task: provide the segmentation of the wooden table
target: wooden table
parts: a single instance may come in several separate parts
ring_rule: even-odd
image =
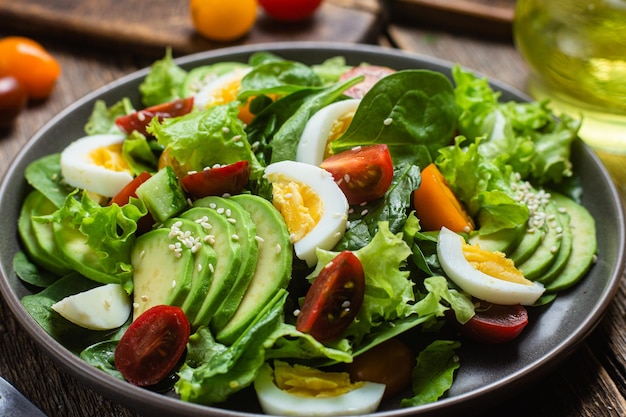
[[[601,323],[585,343],[553,372],[543,379],[515,395],[504,404],[488,404],[483,416],[590,417],[626,416],[626,293],[621,289]],[[61,370],[34,345],[16,321],[4,302],[0,300],[0,374],[10,381],[51,417],[117,416],[122,417],[139,416],[132,411],[113,403],[80,384]],[[12,130],[0,132],[0,167],[6,167],[23,144],[49,119],[68,105],[90,91],[152,62],[152,58],[133,52],[118,51],[115,55],[104,49],[48,41],[47,37],[38,37],[40,41],[51,51],[60,62],[64,72],[53,94],[47,101],[29,106]],[[391,23],[376,41],[382,44],[453,61],[524,91],[527,68],[509,40],[494,40],[424,28],[420,26]],[[604,159],[620,190],[622,198],[626,202],[626,184],[625,157],[605,155]],[[0,33],[1,36],[15,33]]]

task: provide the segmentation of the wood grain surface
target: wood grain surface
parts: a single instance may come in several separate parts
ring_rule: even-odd
[[[482,417],[626,417],[626,290],[622,287],[615,297],[604,318],[582,345],[565,360],[543,378],[515,393],[502,403],[486,401]],[[13,384],[51,417],[148,417],[113,402],[81,384],[51,361],[31,340],[0,297],[0,374]],[[29,105],[12,130],[0,131],[0,174],[4,171],[29,138],[55,115],[80,97],[109,82],[151,63],[153,59],[133,49],[124,49],[115,54],[96,48],[60,41],[56,38],[40,35],[36,37],[61,63],[63,73],[51,97],[43,102]],[[510,42],[499,39],[489,39],[451,32],[427,29],[422,26],[391,23],[377,40],[380,44],[455,62],[524,91],[528,69]],[[622,198],[626,203],[626,156],[603,154],[602,159],[613,176]],[[8,30],[0,23],[0,37],[22,33]]]
[[[516,1],[512,0],[389,0],[388,4],[392,19],[412,24],[427,25],[433,27],[443,28],[447,30],[491,37],[497,37],[507,39],[511,37],[511,28],[513,20]]]
[[[350,42],[373,42],[380,31],[382,16],[378,2],[374,0],[326,0],[311,19],[295,23],[279,22],[270,18],[259,9],[257,22],[247,35],[232,42],[214,42],[199,36],[194,30],[189,13],[188,0],[32,0],[0,0],[0,29],[5,30],[15,30],[36,36],[55,37],[63,40],[113,49],[122,47],[145,55],[162,56],[164,48],[170,46],[177,54],[185,54],[232,45],[291,40],[307,40],[311,39]]]

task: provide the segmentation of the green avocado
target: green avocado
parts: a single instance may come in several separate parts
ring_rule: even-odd
[[[527,279],[534,281],[541,277],[553,264],[556,260],[561,246],[561,233],[562,227],[557,208],[553,202],[551,200],[545,205],[543,215],[545,219],[543,226],[545,231],[539,244],[530,257],[516,266],[522,272]]]
[[[170,228],[159,228],[150,231],[138,237],[131,252],[131,263],[133,268],[134,300],[133,318],[137,318],[150,307],[161,304],[174,305],[179,305],[189,292],[189,282],[192,275],[195,262],[192,250],[183,244],[178,252],[174,250],[177,240],[171,233]]]
[[[238,307],[256,268],[259,249],[256,237],[256,226],[249,213],[242,206],[227,198],[214,196],[210,196],[195,201],[193,206],[211,208],[221,215],[234,226],[236,236],[241,248],[242,263],[237,276],[228,294],[214,315],[211,320],[211,328],[215,333],[222,328],[231,317]]]
[[[202,241],[212,245],[216,254],[216,264],[207,266],[213,273],[211,284],[195,317],[188,317],[194,329],[205,324],[209,325],[220,306],[227,297],[238,276],[242,263],[242,249],[234,225],[228,221],[225,216],[218,214],[216,210],[206,207],[194,207],[182,213],[179,217],[191,220],[202,226]]]
[[[545,233],[544,229],[539,229],[535,228],[531,229],[526,228],[523,238],[515,248],[508,255],[511,260],[517,265],[519,265],[526,261],[535,251],[540,245]]]
[[[560,195],[552,194],[552,201],[557,205],[557,216],[559,217],[561,226],[560,234],[559,238],[561,242],[561,245],[555,260],[549,269],[535,280],[543,284],[547,285],[559,276],[569,261],[571,255],[573,242],[573,232],[571,226],[571,218],[567,211],[561,209],[560,204],[561,199],[566,197]]]
[[[250,214],[252,220],[256,225],[256,239],[258,243],[258,258],[254,272],[247,289],[235,313],[221,330],[217,333],[216,338],[219,342],[226,344],[232,344],[247,328],[254,321],[264,308],[278,293],[286,288],[291,276],[292,261],[293,253],[286,225],[281,215],[269,201],[255,195],[241,194],[228,199],[240,205]]]
[[[71,270],[54,238],[52,224],[47,222],[41,222],[34,219],[36,217],[50,214],[56,211],[56,206],[39,191],[33,190],[27,196],[21,209],[20,215],[18,219],[18,231],[26,250],[30,257],[35,263],[48,270],[58,275],[64,275],[70,272]]]
[[[470,234],[469,240],[469,244],[477,246],[484,250],[492,252],[501,252],[509,255],[512,251],[520,242],[523,238],[526,230],[526,225],[520,225],[514,228],[505,229],[492,233],[482,235],[479,231],[475,231]]]
[[[552,193],[553,200],[560,210],[564,211],[569,215],[572,234],[571,252],[567,262],[564,267],[556,277],[546,285],[546,291],[552,293],[565,290],[578,282],[585,274],[594,262],[597,252],[597,241],[595,221],[591,215],[585,207],[566,197],[556,193]]]

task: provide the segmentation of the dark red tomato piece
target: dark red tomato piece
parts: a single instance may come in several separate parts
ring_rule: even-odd
[[[371,201],[383,196],[389,188],[392,182],[394,173],[393,162],[387,145],[382,144],[357,147],[329,157],[321,163],[320,167],[330,172],[337,183],[344,193],[350,204],[358,204]]]
[[[266,13],[277,20],[288,21],[297,21],[305,19],[311,16],[318,8],[321,4],[323,0],[259,0],[258,3]]]
[[[365,289],[365,279],[361,261],[350,251],[343,251],[330,262],[322,270],[308,290],[297,318],[296,325],[297,330],[310,335],[322,343],[334,340],[341,335],[352,322],[357,314],[363,302]]]
[[[381,66],[365,65],[361,65],[353,68],[347,71],[340,76],[340,81],[351,79],[358,76],[364,76],[366,79],[345,91],[344,94],[350,97],[359,99],[364,97],[367,92],[382,78],[395,72],[393,69]]]
[[[28,100],[28,95],[27,91],[15,77],[11,76],[0,77],[0,129],[10,127],[22,110],[26,107]]]
[[[143,172],[135,177],[132,181],[125,186],[118,194],[111,199],[110,204],[117,204],[120,206],[127,205],[131,197],[137,198],[136,191],[138,187],[150,178],[151,178],[151,174],[148,172]]]
[[[198,172],[190,173],[183,177],[181,182],[184,189],[195,198],[200,198],[208,196],[221,196],[225,194],[238,194],[244,189],[248,182],[250,174],[250,167],[249,162],[244,160],[236,162],[232,164],[215,167],[210,167]]]
[[[466,323],[462,325],[457,322],[457,326],[462,335],[479,343],[494,344],[507,342],[516,338],[528,324],[528,314],[526,308],[521,305],[504,305],[492,304],[484,301],[480,301],[480,305],[475,310],[475,315]]]
[[[396,339],[390,339],[370,349],[354,358],[353,362],[346,365],[346,370],[350,375],[351,381],[366,381],[386,384],[384,398],[390,398],[398,394],[411,384],[412,378],[412,371],[416,362],[416,356],[404,343]]]
[[[116,124],[124,133],[129,134],[134,131],[141,133],[146,136],[150,136],[145,130],[155,116],[160,120],[167,118],[181,116],[190,112],[193,108],[193,97],[188,98],[178,99],[171,102],[159,104],[130,114],[118,117],[115,121]]]
[[[156,384],[165,378],[174,368],[185,351],[190,334],[190,324],[182,309],[176,306],[158,305],[147,310],[132,322],[120,340],[114,352],[114,364],[128,382],[140,386],[148,386]]]

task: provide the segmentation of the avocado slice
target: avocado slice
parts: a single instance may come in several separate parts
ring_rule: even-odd
[[[211,208],[221,215],[234,226],[236,236],[241,248],[242,265],[236,278],[228,294],[216,312],[211,320],[211,328],[215,333],[222,328],[231,317],[238,307],[251,279],[256,267],[259,249],[256,237],[256,225],[252,220],[250,214],[240,205],[235,202],[223,197],[211,196],[194,201],[194,206]]]
[[[555,279],[550,282],[546,285],[546,291],[552,293],[562,291],[574,285],[583,277],[594,262],[597,251],[597,240],[595,222],[593,218],[586,208],[567,197],[556,193],[552,193],[553,200],[558,207],[569,214],[572,235],[571,253],[565,266]]]
[[[207,267],[214,273],[211,283],[201,305],[197,308],[197,315],[188,317],[194,329],[205,324],[209,325],[221,304],[226,298],[235,282],[242,264],[242,250],[234,226],[215,210],[207,207],[194,207],[180,214],[179,218],[191,220],[202,226],[202,240],[212,245],[216,254],[216,263]]]
[[[527,227],[523,237],[520,242],[509,255],[509,258],[517,265],[521,264],[531,257],[542,242],[545,232],[543,229],[531,229],[531,231]]]
[[[56,210],[56,206],[49,200],[39,190],[33,190],[27,196],[22,206],[18,220],[18,231],[29,257],[37,264],[46,269],[58,275],[64,275],[72,271],[70,267],[65,261],[64,257],[55,240],[51,223],[37,221],[33,217],[51,214]]]
[[[514,228],[502,229],[496,232],[487,234],[481,234],[480,231],[475,231],[470,234],[469,240],[469,244],[477,246],[484,250],[492,252],[501,252],[508,255],[517,247],[525,235],[526,225],[524,224]]]
[[[557,205],[557,214],[560,219],[561,228],[560,237],[561,245],[557,256],[554,262],[548,270],[535,280],[541,283],[545,286],[554,280],[562,272],[569,260],[572,251],[573,239],[573,234],[571,226],[571,220],[567,211],[560,208],[560,201],[564,196],[552,194],[551,200]]]
[[[561,220],[558,215],[558,211],[554,203],[550,200],[544,207],[545,218],[544,227],[545,233],[543,234],[541,242],[529,258],[517,266],[527,279],[532,280],[536,280],[549,269],[556,260],[561,246],[561,228],[562,230]]]
[[[181,249],[177,254],[171,245],[175,245],[177,241],[171,234],[170,228],[158,228],[150,231],[138,237],[131,252],[131,263],[133,267],[134,303],[133,318],[135,319],[152,306],[161,304],[174,305],[181,305],[174,302],[180,302],[189,291],[188,281],[192,275],[194,266],[194,256],[190,248],[181,244]]]
[[[269,201],[254,195],[242,194],[228,198],[242,206],[250,215],[252,220],[256,225],[256,232],[258,244],[258,258],[254,273],[247,289],[235,313],[222,329],[217,333],[216,338],[219,342],[229,345],[233,343],[257,317],[265,306],[281,291],[287,287],[291,275],[293,252],[286,225],[281,215]]]

